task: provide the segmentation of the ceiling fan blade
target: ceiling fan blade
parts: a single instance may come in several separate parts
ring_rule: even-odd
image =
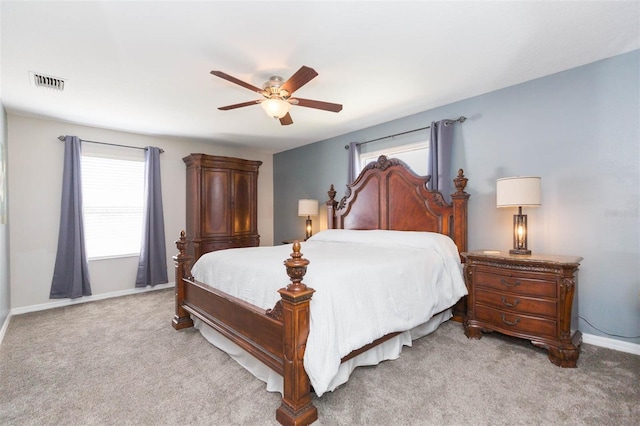
[[[229,110],[248,106],[255,105],[260,103],[260,101],[256,100],[252,100],[254,101],[250,101],[237,104],[229,105],[217,108],[220,110]]]
[[[286,114],[286,115],[279,119],[282,126],[287,125],[293,124],[293,121],[289,113]]]
[[[257,87],[238,79],[223,72],[219,71],[211,71],[210,73],[221,78],[241,86],[258,93],[263,94],[263,90]]]
[[[300,106],[311,108],[319,109],[339,113],[342,109],[342,105],[338,104],[320,101],[298,98],[294,99],[290,99],[290,102],[295,105],[296,104]]]
[[[302,66],[299,70],[284,83],[281,88],[287,91],[290,95],[298,89],[310,81],[319,74],[312,68],[306,66]]]

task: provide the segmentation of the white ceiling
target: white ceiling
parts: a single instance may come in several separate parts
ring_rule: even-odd
[[[185,1],[71,2],[1,1],[1,45],[0,99],[8,112],[139,133],[211,140],[277,152],[367,127],[640,48],[640,1],[467,1],[363,2]],[[221,112],[216,107],[258,99],[255,93],[209,74],[210,70],[219,70],[259,87],[273,74],[288,78],[303,65],[314,68],[320,75],[296,92],[299,97],[343,104],[343,111],[335,113],[295,106],[291,110],[294,125],[282,126],[256,106]],[[29,71],[66,79],[63,92],[33,86]]]

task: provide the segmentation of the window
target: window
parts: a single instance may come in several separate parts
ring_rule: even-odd
[[[360,161],[361,170],[368,163],[376,161],[380,155],[384,155],[390,158],[396,158],[403,161],[417,174],[421,176],[427,175],[427,165],[429,149],[429,143],[426,141],[420,142],[386,148],[360,154]]]
[[[82,154],[82,182],[85,240],[88,259],[139,255],[141,244],[144,195],[144,160],[134,160]]]

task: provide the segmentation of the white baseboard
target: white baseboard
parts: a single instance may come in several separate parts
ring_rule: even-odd
[[[2,326],[0,329],[0,344],[2,344],[2,342],[9,324],[11,317],[11,313],[9,313]]]
[[[633,354],[640,355],[640,344],[633,343],[605,337],[590,334],[586,334],[582,333],[582,339],[584,343],[591,344],[597,346],[615,350]]]
[[[68,306],[116,297],[124,296],[169,288],[173,288],[175,284],[174,281],[166,284],[159,284],[153,287],[149,286],[142,288],[135,288],[124,290],[82,297],[74,299],[62,299],[51,302],[41,304],[15,308],[11,309],[9,316],[50,309],[55,308]]]

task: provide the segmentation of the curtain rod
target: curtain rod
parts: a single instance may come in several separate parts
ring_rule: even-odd
[[[137,149],[146,150],[146,148],[142,147],[131,146],[118,144],[102,142],[86,140],[81,139],[82,143],[83,142],[98,144],[121,147]],[[66,137],[62,135],[58,137],[59,140],[64,142]],[[160,153],[164,153],[164,149],[160,149],[159,151]]]
[[[429,129],[432,126],[428,126],[420,128],[411,130],[399,133],[378,138],[362,142],[357,144],[358,146],[366,144],[384,139],[391,138],[398,136],[423,130]],[[462,123],[468,119],[464,116],[461,116],[457,119],[447,119],[443,120],[447,126],[456,122]],[[349,150],[349,145],[345,145],[345,149]]]

